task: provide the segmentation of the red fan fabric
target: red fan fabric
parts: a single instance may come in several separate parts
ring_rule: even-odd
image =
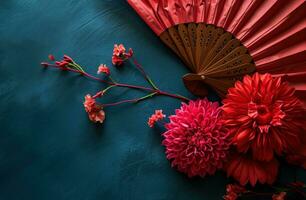
[[[305,99],[306,91],[306,0],[271,0],[267,1],[257,0],[163,0],[128,0],[129,3],[158,36],[168,28],[178,24],[191,22],[212,24],[223,28],[234,35],[247,47],[255,62],[257,71],[261,73],[268,72],[276,76],[286,76],[286,78],[297,91],[297,95]]]

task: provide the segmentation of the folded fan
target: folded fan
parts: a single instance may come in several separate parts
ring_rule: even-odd
[[[204,97],[207,93],[207,87],[211,87],[217,91],[221,97],[225,96],[228,88],[233,86],[234,82],[247,74],[257,71],[261,73],[270,73],[276,76],[284,76],[296,90],[298,95],[305,100],[306,90],[306,2],[302,0],[271,0],[267,1],[257,0],[163,0],[128,0],[129,3],[160,38],[168,46],[179,56],[192,72],[182,77],[186,86],[192,93]]]

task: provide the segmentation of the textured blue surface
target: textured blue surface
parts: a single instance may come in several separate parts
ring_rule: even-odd
[[[38,65],[51,52],[58,57],[65,53],[72,56],[92,73],[96,73],[97,66],[101,63],[110,64],[113,44],[122,43],[134,49],[137,58],[161,89],[182,94],[191,97],[181,81],[181,76],[188,71],[175,55],[167,48],[162,43],[128,5],[124,0],[2,0],[0,4],[0,121],[1,125],[0,138],[0,200],[62,200],[103,200],[117,199],[140,200],[182,200],[187,199],[200,200],[220,200],[228,180],[221,171],[212,177],[190,179],[171,168],[165,157],[160,135],[161,129],[150,130],[146,124],[147,118],[155,109],[162,108],[168,115],[181,105],[179,101],[165,97],[159,97],[134,105],[126,105],[106,110],[107,118],[103,125],[97,125],[89,122],[82,106],[84,95],[95,92],[102,86],[98,83],[86,80],[78,76],[54,70],[44,70]],[[138,72],[127,64],[124,69],[112,72],[121,82],[146,84]],[[117,89],[111,92],[111,99],[106,97],[105,101],[116,100],[129,97],[134,98],[142,92]],[[283,166],[279,177],[281,182],[293,179],[295,168]],[[305,171],[297,170],[297,176],[305,180]]]

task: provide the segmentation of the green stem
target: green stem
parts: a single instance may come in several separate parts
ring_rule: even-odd
[[[77,67],[80,71],[85,72],[80,65],[74,62],[73,61],[73,66],[74,64],[76,68]]]
[[[110,86],[109,86],[103,90],[103,93],[105,93],[110,89],[114,87],[116,87],[116,85],[112,85]]]
[[[157,90],[159,90],[157,86],[156,86],[152,80],[152,79],[147,76],[146,76],[148,81],[153,88]]]
[[[136,103],[140,101],[144,100],[148,98],[150,98],[157,94],[157,92],[153,92],[155,93],[151,93],[145,96],[138,99]]]
[[[116,84],[116,82],[110,75],[108,76],[111,81],[115,84]]]

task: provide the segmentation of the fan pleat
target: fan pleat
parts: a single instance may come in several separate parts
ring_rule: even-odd
[[[273,17],[273,14],[278,7],[280,1],[276,0],[269,0],[267,1],[256,1],[260,3],[257,8],[251,10],[252,14],[253,13],[252,17],[248,17],[244,26],[243,27],[236,35],[241,41],[245,41],[250,36],[254,35],[254,32],[258,30],[262,24],[263,23]]]
[[[287,57],[281,57],[280,59],[277,55],[269,57],[259,61],[257,61],[258,64],[256,65],[257,71],[262,72],[260,73],[265,73],[266,69],[268,72],[269,68],[276,68],[292,64],[293,63],[303,63],[304,60],[305,62],[306,50],[304,50],[304,51],[290,55],[285,56]]]
[[[240,8],[244,1],[238,0],[233,0],[228,12],[224,23],[222,27],[226,30],[230,32],[229,29],[230,24],[234,23],[236,20],[233,22],[233,19],[237,19],[236,16],[237,13],[240,13],[238,12]],[[250,0],[245,0],[248,1]]]
[[[288,1],[288,5],[287,3],[285,7],[286,8],[280,7],[274,13],[274,15],[269,18],[271,20],[266,20],[261,22],[261,26],[256,30],[250,38],[244,41],[242,41],[251,51],[253,47],[254,46],[258,46],[263,44],[269,42],[269,39],[273,38],[276,35],[285,30],[290,28],[294,23],[294,22],[299,21],[303,18],[305,17],[306,2],[304,1],[299,0],[299,1],[294,0],[292,1]]]
[[[258,4],[262,2],[261,0],[261,2],[253,0],[245,0],[239,2],[241,3],[236,13],[234,13],[234,15],[230,22],[228,27],[225,29],[228,31],[232,33],[232,34],[236,34],[240,29],[246,22],[246,21],[255,13],[251,11],[257,8],[255,7],[259,5]]]
[[[265,52],[270,50],[270,48],[274,48],[275,45],[282,45],[280,46],[278,47],[284,48],[282,46],[288,46],[287,43],[288,42],[298,43],[302,41],[301,38],[305,37],[306,33],[305,21],[301,21],[301,23],[299,23],[294,26],[290,29],[288,29],[281,34],[278,35],[270,39],[269,42],[262,45],[257,48],[252,49],[252,54],[254,58],[255,58]]]
[[[160,35],[166,28],[161,25],[158,19],[157,19],[153,10],[148,2],[149,1],[144,0],[140,1],[141,0],[129,0],[128,2],[139,15],[150,27],[157,35]]]
[[[276,43],[272,43],[272,44],[266,46],[262,51],[258,51],[257,53],[253,52],[252,54],[255,61],[259,60],[258,64],[259,64],[261,59],[263,59],[267,58],[272,55],[277,56],[279,55],[279,59],[287,54],[289,55],[293,53],[297,53],[301,52],[306,45],[306,28],[301,31]]]

